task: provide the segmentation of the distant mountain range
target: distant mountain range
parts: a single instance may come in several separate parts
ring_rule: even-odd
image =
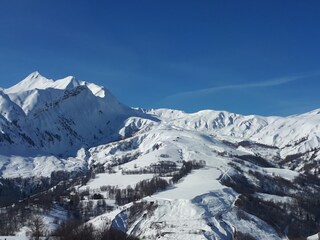
[[[207,110],[191,113],[168,109],[135,109],[122,104],[105,88],[69,77],[58,80],[49,80],[35,71],[19,83],[7,89],[0,89],[0,175],[5,178],[50,176],[54,171],[81,172],[96,171],[97,178],[78,188],[99,191],[105,185],[116,186],[124,190],[129,184],[133,189],[139,181],[151,179],[153,174],[169,181],[171,185],[167,190],[152,194],[144,199],[155,206],[130,215],[132,202],[90,220],[96,227],[102,224],[102,217],[109,219],[115,228],[141,238],[156,239],[287,239],[286,236],[306,236],[316,233],[319,226],[320,216],[319,210],[295,204],[301,200],[310,201],[309,196],[320,197],[320,185],[317,181],[320,171],[320,110],[315,110],[304,114],[285,117],[265,117],[253,115],[248,116],[222,111]],[[184,175],[172,184],[169,180],[171,177],[189,166],[198,166],[200,162],[202,168],[194,167],[189,175]],[[298,205],[300,213],[294,212]],[[297,226],[303,226],[303,230],[298,230]]]
[[[143,128],[147,125],[160,125],[176,127],[184,130],[201,132],[205,134],[214,134],[216,138],[239,142],[248,140],[277,148],[274,158],[280,160],[292,155],[298,155],[303,161],[295,164],[287,163],[292,168],[303,172],[304,165],[312,165],[319,159],[320,119],[320,109],[305,114],[286,117],[265,117],[253,115],[247,116],[221,111],[206,110],[190,114],[175,110],[167,109],[155,109],[151,110],[133,109],[121,103],[105,88],[94,84],[77,80],[71,76],[57,80],[51,80],[41,76],[38,72],[34,72],[19,83],[7,89],[0,90],[0,152],[4,161],[1,173],[5,175],[10,168],[10,155],[17,159],[44,156],[57,157],[58,161],[62,158],[75,157],[77,152],[81,149],[85,149],[129,137]],[[24,173],[38,174],[31,168]],[[315,166],[307,171],[319,170]],[[41,174],[49,173],[49,170]]]

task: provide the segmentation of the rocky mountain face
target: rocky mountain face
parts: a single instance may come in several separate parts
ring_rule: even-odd
[[[95,207],[98,202],[97,196],[110,204],[110,209],[83,219],[97,227],[107,223],[112,227],[143,239],[283,239],[308,236],[317,232],[320,225],[320,177],[320,109],[304,114],[285,117],[265,117],[253,115],[248,116],[222,111],[207,110],[191,113],[168,109],[133,109],[121,103],[105,88],[70,77],[58,80],[50,80],[35,72],[13,87],[0,90],[0,173],[3,178],[52,177],[54,172],[94,173],[95,178],[76,184],[65,198],[70,200],[76,194],[89,194],[77,204],[86,204],[92,200]]]

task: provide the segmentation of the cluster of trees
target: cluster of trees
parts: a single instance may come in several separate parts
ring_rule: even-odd
[[[31,209],[19,208],[17,206],[13,206],[11,207],[1,208],[0,215],[0,235],[12,235],[26,223],[31,213]]]
[[[122,174],[157,174],[161,176],[165,175],[163,174],[172,173],[178,171],[178,169],[176,163],[171,161],[159,161],[159,162],[151,164],[150,166],[142,168],[136,169],[127,169],[122,170]]]
[[[143,180],[137,183],[133,189],[130,185],[125,189],[120,189],[116,187],[112,186],[101,186],[100,190],[107,193],[108,198],[115,199],[117,204],[122,205],[134,201],[138,200],[142,198],[153,194],[158,191],[164,190],[169,184],[168,182],[160,177],[156,176],[150,180]],[[183,177],[190,173],[192,169],[197,169],[202,168],[206,166],[206,162],[203,160],[195,160],[191,161],[183,161],[183,166],[178,170],[175,162],[169,161],[161,161],[155,164],[152,164],[148,170],[146,168],[144,171],[155,173],[158,173],[159,175],[167,173],[172,173],[172,178],[170,183],[175,183]],[[130,174],[145,173],[140,169],[138,170],[128,170],[124,173]],[[89,192],[86,193],[89,195]]]
[[[312,235],[320,228],[320,179],[314,176],[302,175],[297,176],[293,181],[289,181],[283,178],[251,170],[244,172],[243,168],[235,162],[231,163],[236,173],[230,177],[226,177],[221,180],[223,184],[233,188],[236,191],[241,194],[238,198],[235,204],[241,209],[260,218],[272,226],[278,231],[279,235],[286,231],[288,237],[297,239]],[[271,194],[281,197],[286,196],[291,197],[291,201],[276,201],[264,200],[256,196],[255,192]]]
[[[0,235],[11,235],[23,226],[27,224],[32,214],[46,214],[57,206],[61,207],[67,211],[69,218],[73,219],[77,219],[82,222],[87,221],[91,218],[100,215],[111,208],[106,203],[103,195],[99,193],[92,194],[88,191],[79,192],[74,189],[74,185],[81,185],[86,184],[89,180],[95,176],[95,172],[103,171],[103,166],[99,166],[87,172],[67,172],[61,171],[53,172],[50,177],[4,179],[0,179],[0,216]],[[137,183],[134,188],[129,186],[125,189],[120,189],[113,186],[103,186],[99,189],[107,194],[107,198],[114,199],[118,205],[121,205],[141,199],[146,196],[151,195],[158,191],[164,190],[169,184],[166,180],[158,176],[148,180],[143,180]],[[195,169],[206,166],[204,161],[195,161],[183,162],[182,168],[178,169],[175,162],[170,161],[161,161],[151,166],[153,172],[158,174],[173,173],[173,177],[171,183],[189,173],[193,169]],[[43,233],[37,230],[32,230],[35,238]],[[37,218],[33,218],[32,223],[40,223]],[[31,229],[40,227],[30,225]],[[162,158],[167,158],[167,155],[163,155]],[[78,229],[81,233],[81,228]]]
[[[150,180],[143,180],[137,183],[134,189],[130,186],[129,186],[125,189],[117,189],[115,198],[117,205],[121,205],[138,200],[146,196],[148,196],[154,194],[155,192],[163,190],[169,185],[167,181],[159,177],[155,177]]]
[[[237,156],[237,158],[241,159],[247,162],[252,163],[258,166],[263,167],[274,167],[274,165],[270,163],[271,162],[259,156],[247,155],[240,155],[242,156]]]
[[[83,224],[76,220],[69,220],[59,225],[55,232],[51,234],[61,240],[138,240],[138,238],[131,236],[129,236],[125,233],[116,229],[108,227],[107,225],[101,229],[96,229],[90,224]]]
[[[77,192],[73,190],[73,186],[87,181],[90,177],[90,171],[86,174],[65,172],[60,171],[58,172],[53,172],[50,177],[28,178],[0,179],[0,204],[1,208],[0,213],[0,235],[11,235],[22,227],[26,225],[31,215],[36,213],[47,214],[53,208],[57,206],[63,207],[67,212],[70,217],[76,218],[81,220],[85,218],[88,219],[92,216],[98,215],[106,211],[106,205],[104,200],[99,200],[96,204],[80,202],[80,196]]]
[[[92,166],[91,170],[94,174],[105,173],[115,173],[115,170],[114,172],[113,167],[119,166],[126,163],[131,161],[137,158],[140,154],[141,153],[137,153],[133,154],[129,153],[118,157],[113,157],[115,158],[111,160],[113,161],[108,162],[108,164],[94,163]]]
[[[106,212],[107,208],[108,207],[103,199],[99,199],[93,202],[93,200],[74,202],[75,206],[73,207],[74,211],[67,211],[71,214],[68,215],[69,220],[61,224],[55,232],[51,233],[49,231],[41,216],[44,215],[49,214],[49,211],[45,211],[45,209],[41,208],[37,205],[32,206],[18,206],[3,208],[0,213],[0,235],[8,236],[13,235],[24,226],[28,226],[31,231],[27,234],[33,239],[38,240],[45,236],[52,236],[59,237],[59,239],[74,240],[82,239],[89,240],[102,239],[100,240],[123,239],[136,239],[134,238],[127,238],[126,234],[112,229],[108,229],[98,230],[94,229],[89,225],[84,225],[84,223],[94,217]]]
[[[27,200],[45,191],[49,192],[48,190],[54,187],[55,188],[61,189],[61,186],[70,186],[78,181],[79,184],[87,182],[90,178],[89,171],[88,173],[60,171],[56,171],[52,172],[50,177],[34,177],[24,178],[20,177],[14,178],[0,178],[0,207],[12,205],[13,203],[17,203],[22,200]],[[58,192],[55,190],[51,190],[51,193]]]
[[[106,196],[106,198],[113,199],[115,199],[116,194],[119,189],[117,186],[103,185],[104,186],[100,186],[100,191],[104,193]],[[87,193],[89,197],[90,195],[89,191],[88,190]],[[94,195],[91,197],[94,198]],[[84,192],[80,193],[83,194],[83,193]]]
[[[156,163],[154,163],[147,167],[136,169],[124,169],[122,170],[122,174],[156,174],[160,176],[169,176],[174,177],[173,181],[174,180],[178,177],[178,180],[189,173],[190,173],[192,169],[197,169],[202,168],[206,166],[206,162],[203,160],[194,160],[190,161],[183,161],[183,165],[181,169],[178,168],[176,163],[171,161],[160,161]],[[162,153],[164,159],[165,158],[169,155],[163,154]],[[180,178],[177,176],[181,175],[180,176]]]
[[[99,200],[95,200],[81,201],[80,202],[78,206],[78,215],[79,215],[78,219],[80,219],[84,221],[87,221],[94,217],[98,216],[104,213],[108,210],[110,210],[110,208],[106,203],[104,199],[97,199]]]
[[[149,215],[150,216],[158,206],[157,205],[155,202],[139,201],[141,202],[134,202],[131,207],[130,206],[128,213],[129,211],[128,217],[127,224],[128,222],[128,227],[131,227],[134,222],[143,214],[141,213],[145,213],[143,216]]]
[[[280,236],[286,231],[286,235],[291,239],[296,239],[309,236],[315,234],[315,231],[320,228],[319,220],[316,215],[312,213],[307,211],[297,200],[290,202],[274,202],[269,200],[265,200],[258,198],[251,194],[241,194],[236,202],[236,206],[245,211],[258,217],[274,227]],[[319,208],[320,205],[314,207],[314,209]]]
[[[158,191],[164,190],[169,184],[167,181],[159,177],[155,177],[150,180],[143,180],[137,183],[134,189],[130,186],[125,189],[115,189],[116,193],[115,198],[117,204],[122,205],[142,198],[153,194]],[[158,173],[164,173],[173,172],[171,180],[171,183],[175,183],[179,181],[183,177],[190,173],[193,169],[197,169],[202,168],[206,166],[206,162],[203,160],[198,161],[197,159],[192,161],[183,161],[183,166],[177,171],[176,163],[169,161],[160,161],[159,163],[152,165],[152,169]]]
[[[43,236],[47,236],[49,233],[48,229],[44,222],[42,217],[39,215],[33,215],[31,211],[29,210],[30,211],[23,210],[24,212],[22,213],[18,211],[16,212],[12,212],[14,211],[10,210],[5,213],[6,214],[2,213],[0,215],[0,235],[3,235],[8,236],[13,235],[22,227],[27,225],[31,231],[27,233],[32,239],[38,240]]]
[[[194,160],[192,161],[183,161],[183,165],[180,169],[178,173],[174,174],[171,180],[172,180],[173,184],[174,183],[178,182],[179,180],[190,173],[193,169],[197,169],[202,168],[206,166],[206,162],[203,160]]]
[[[256,238],[255,238],[248,233],[244,233],[240,231],[235,231],[233,235],[233,239],[236,240],[256,240]]]
[[[40,215],[33,215],[28,222],[28,226],[30,230],[27,234],[29,235],[31,239],[37,240],[44,239],[50,239],[50,237],[54,237],[54,239],[65,240],[138,240],[138,238],[130,236],[123,232],[113,228],[106,222],[105,226],[100,229],[96,229],[90,224],[85,223],[82,221],[74,219],[69,219],[64,222],[60,223],[54,232],[50,232],[48,227],[45,223],[43,217]]]

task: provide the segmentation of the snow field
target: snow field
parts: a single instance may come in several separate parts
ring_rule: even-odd
[[[102,186],[108,186],[108,185],[112,186],[116,186],[121,189],[125,189],[129,185],[134,188],[135,184],[142,180],[149,179],[150,179],[155,175],[151,174],[146,174],[126,175],[122,175],[120,171],[116,173],[112,174],[105,173],[97,174],[95,178],[90,180],[87,185],[83,186],[78,189],[81,191],[85,190],[88,188],[92,190],[97,189],[98,189]]]

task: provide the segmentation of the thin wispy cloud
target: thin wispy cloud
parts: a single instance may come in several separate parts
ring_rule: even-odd
[[[307,78],[320,75],[320,72],[313,72],[315,73],[311,73],[300,75],[290,76],[272,79],[260,82],[241,84],[236,84],[226,85],[208,88],[200,89],[192,91],[189,91],[181,92],[165,97],[165,101],[175,100],[193,97],[196,97],[209,95],[220,91],[241,89],[260,88],[272,87],[287,84],[291,82],[302,80],[306,79]]]

